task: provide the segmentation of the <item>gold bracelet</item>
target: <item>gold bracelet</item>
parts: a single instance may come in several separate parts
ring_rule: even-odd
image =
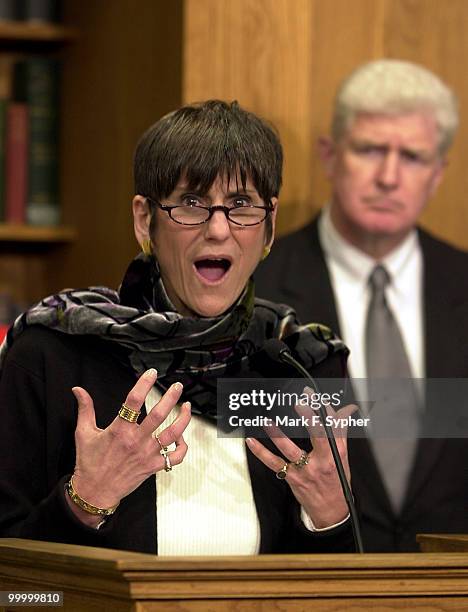
[[[109,508],[100,508],[91,504],[80,497],[74,488],[73,483],[73,475],[70,480],[66,485],[66,489],[69,496],[74,503],[81,508],[87,512],[93,515],[105,516],[106,517],[112,515],[116,510],[120,502],[114,506]]]

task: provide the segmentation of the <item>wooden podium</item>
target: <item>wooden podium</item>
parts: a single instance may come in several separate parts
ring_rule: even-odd
[[[468,553],[438,553],[341,555],[271,555],[224,557],[159,557],[137,553],[16,539],[0,539],[0,591],[63,591],[65,611],[94,612],[153,611],[178,612],[249,612],[360,611],[364,609],[381,610],[468,610]],[[3,606],[3,610],[18,610]]]
[[[468,553],[468,534],[421,534],[417,536],[417,540],[423,552],[463,552]]]

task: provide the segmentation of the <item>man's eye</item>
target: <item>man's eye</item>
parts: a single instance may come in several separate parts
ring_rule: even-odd
[[[405,161],[413,163],[424,163],[424,159],[418,154],[410,151],[402,151],[401,154],[402,159]]]
[[[383,150],[379,147],[371,145],[361,145],[363,146],[359,146],[355,147],[355,152],[362,155],[367,155],[378,154],[383,153]]]

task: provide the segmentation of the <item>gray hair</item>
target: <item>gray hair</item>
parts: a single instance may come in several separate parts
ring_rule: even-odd
[[[433,113],[439,132],[439,154],[445,153],[451,145],[459,123],[457,104],[457,100],[454,94],[434,73],[423,67],[406,61],[387,59],[381,59],[364,64],[351,73],[341,84],[336,94],[332,124],[332,137],[338,141],[345,133],[357,114],[364,113],[395,115],[423,111],[428,111]]]

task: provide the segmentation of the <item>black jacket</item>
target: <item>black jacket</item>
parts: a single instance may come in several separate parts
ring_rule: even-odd
[[[156,489],[154,476],[149,478],[129,496],[123,499],[117,511],[99,531],[83,526],[70,510],[65,499],[64,486],[73,471],[75,463],[74,431],[76,426],[77,408],[71,390],[72,386],[83,386],[94,400],[98,428],[104,428],[114,419],[121,404],[136,380],[133,371],[128,367],[125,355],[101,340],[83,336],[71,336],[40,327],[31,327],[20,335],[9,351],[0,382],[0,536],[36,539],[156,553]],[[327,533],[312,534],[301,524],[299,507],[286,483],[277,479],[273,473],[247,451],[250,474],[261,531],[260,553],[335,552],[352,552],[354,548],[349,522]]]
[[[400,516],[394,516],[367,439],[351,439],[349,443],[349,454],[352,476],[352,486],[360,507],[364,543],[366,551],[409,551],[418,549],[415,538],[417,533],[445,533],[468,532],[468,439],[421,439],[410,478],[409,490]],[[468,378],[468,254],[458,250],[420,230],[419,235],[424,265],[424,345],[426,378]],[[340,335],[335,301],[329,274],[318,237],[317,219],[306,227],[277,241],[270,255],[260,266],[256,275],[256,293],[259,297],[294,306],[302,322],[323,322]]]

